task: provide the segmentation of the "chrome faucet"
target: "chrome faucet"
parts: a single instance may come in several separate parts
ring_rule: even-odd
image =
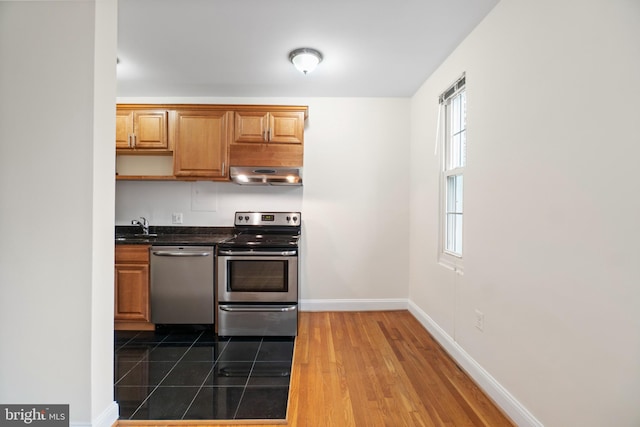
[[[144,217],[140,217],[141,221],[137,220],[132,220],[131,224],[133,225],[137,225],[141,227],[144,235],[148,235],[149,233],[149,224],[146,218]]]

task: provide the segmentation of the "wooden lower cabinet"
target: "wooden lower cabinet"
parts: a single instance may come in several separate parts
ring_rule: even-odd
[[[115,252],[114,324],[116,330],[153,330],[154,326],[150,321],[149,274],[149,245],[116,245]]]

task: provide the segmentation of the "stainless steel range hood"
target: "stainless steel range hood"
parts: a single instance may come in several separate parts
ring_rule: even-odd
[[[229,168],[232,181],[241,185],[277,185],[302,186],[302,168],[288,167],[245,167],[233,166]]]

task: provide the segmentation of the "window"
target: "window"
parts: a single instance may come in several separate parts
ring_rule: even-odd
[[[464,170],[466,163],[466,102],[465,79],[463,75],[458,81],[444,92],[440,97],[441,108],[444,113],[443,151],[441,183],[441,246],[442,260],[447,264],[459,265],[457,261],[462,258],[463,250],[463,192]]]

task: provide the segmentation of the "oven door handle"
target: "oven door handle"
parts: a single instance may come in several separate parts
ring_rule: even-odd
[[[286,251],[251,251],[253,250],[246,251],[224,250],[219,250],[218,254],[227,256],[242,255],[247,255],[258,256],[262,255],[271,256],[293,256],[297,255],[297,251],[293,250]]]
[[[286,306],[239,306],[219,305],[220,310],[228,312],[288,312],[296,310],[296,305]]]

